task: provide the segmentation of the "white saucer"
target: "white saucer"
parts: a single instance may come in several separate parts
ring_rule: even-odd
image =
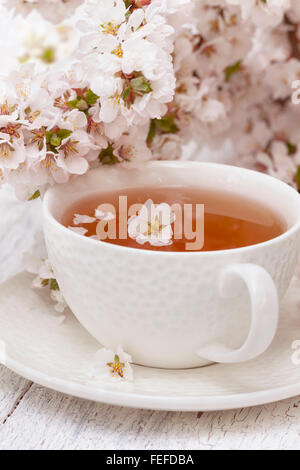
[[[281,309],[280,327],[277,336],[269,350],[257,359],[243,364],[229,365],[216,364],[208,367],[185,370],[166,370],[134,366],[134,383],[123,382],[113,383],[91,378],[88,373],[92,359],[99,345],[80,325],[71,312],[67,311],[65,321],[53,311],[53,305],[46,292],[34,291],[30,288],[31,277],[26,274],[21,274],[0,286],[0,361],[15,372],[35,382],[58,391],[88,399],[117,405],[151,409],[203,411],[246,407],[276,401],[300,394],[300,365],[295,365],[291,358],[294,351],[291,345],[296,340],[300,340],[300,310],[297,306],[300,296],[300,281],[293,281]]]

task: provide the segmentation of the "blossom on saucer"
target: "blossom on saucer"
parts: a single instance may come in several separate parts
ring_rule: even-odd
[[[45,279],[41,278],[39,275],[35,277],[32,282],[32,288],[36,289],[40,289],[44,288],[47,284],[47,282],[45,282]]]
[[[67,308],[67,304],[56,280],[53,276],[53,272],[48,274],[44,274],[48,277],[44,277],[39,274],[32,282],[32,287],[36,289],[41,289],[49,286],[50,292],[50,297],[55,303],[54,308],[56,312],[62,313]]]
[[[95,217],[91,217],[87,215],[75,214],[73,220],[73,224],[75,225],[86,224],[95,222]]]
[[[39,269],[39,274],[41,278],[46,279],[50,279],[54,278],[54,273],[51,265],[49,259],[46,259]]]
[[[32,282],[32,287],[37,289],[48,288],[50,291],[50,298],[56,303],[54,307],[55,310],[60,313],[68,306],[61,292],[50,262],[48,258],[45,242],[42,233],[38,232],[36,235],[36,241],[30,253],[25,253],[23,260],[25,270],[36,275]]]
[[[124,352],[121,346],[118,346],[116,352],[105,348],[103,348],[97,351],[94,357],[94,360],[89,375],[93,377],[106,377],[111,379],[115,381],[133,381],[133,373],[131,365],[132,359],[130,355]]]
[[[166,246],[172,244],[173,231],[171,225],[175,220],[175,215],[172,211],[171,207],[166,203],[162,203],[156,206],[150,198],[142,207],[138,214],[138,215],[130,217],[128,224],[128,233],[131,238],[136,240],[140,245],[148,242],[153,246]]]
[[[50,295],[51,299],[55,302],[54,310],[55,308],[56,312],[61,313],[67,308],[67,304],[60,289],[51,289],[50,291]]]

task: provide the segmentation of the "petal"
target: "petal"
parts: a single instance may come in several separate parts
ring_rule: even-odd
[[[109,123],[113,121],[117,116],[119,112],[120,108],[117,102],[117,101],[112,98],[109,98],[105,100],[101,100],[100,118],[105,122]]]
[[[142,8],[140,8],[136,10],[130,15],[127,25],[128,23],[128,28],[132,28],[135,30],[141,25],[144,19],[144,12]]]
[[[86,224],[95,222],[96,219],[87,215],[75,214],[73,220],[73,224],[75,225]]]
[[[63,158],[60,157],[57,162],[58,166],[65,169],[68,172],[72,174],[76,174],[80,175],[85,174],[88,170],[89,169],[89,165],[86,159],[78,156],[77,155],[73,156],[69,155],[67,158],[61,157]]]
[[[117,350],[116,352],[120,359],[120,362],[130,363],[132,362],[132,358],[128,353],[124,352],[122,346],[120,345],[118,345]]]

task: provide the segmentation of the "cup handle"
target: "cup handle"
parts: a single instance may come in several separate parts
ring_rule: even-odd
[[[227,298],[234,297],[236,292],[238,292],[238,284],[242,280],[246,285],[249,292],[251,304],[251,322],[249,334],[244,343],[240,348],[235,350],[218,343],[207,345],[196,353],[209,361],[224,363],[236,363],[250,360],[258,356],[268,348],[274,337],[277,329],[278,321],[279,307],[277,290],[271,277],[267,271],[260,266],[253,264],[233,264],[226,267],[221,271],[219,281],[219,291],[222,298]]]

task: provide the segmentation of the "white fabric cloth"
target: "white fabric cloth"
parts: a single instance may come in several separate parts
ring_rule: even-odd
[[[23,258],[24,253],[30,250],[34,241],[34,235],[41,226],[42,222],[41,201],[37,200],[30,202],[21,202],[17,200],[12,189],[5,185],[0,189],[0,284],[24,269]]]

